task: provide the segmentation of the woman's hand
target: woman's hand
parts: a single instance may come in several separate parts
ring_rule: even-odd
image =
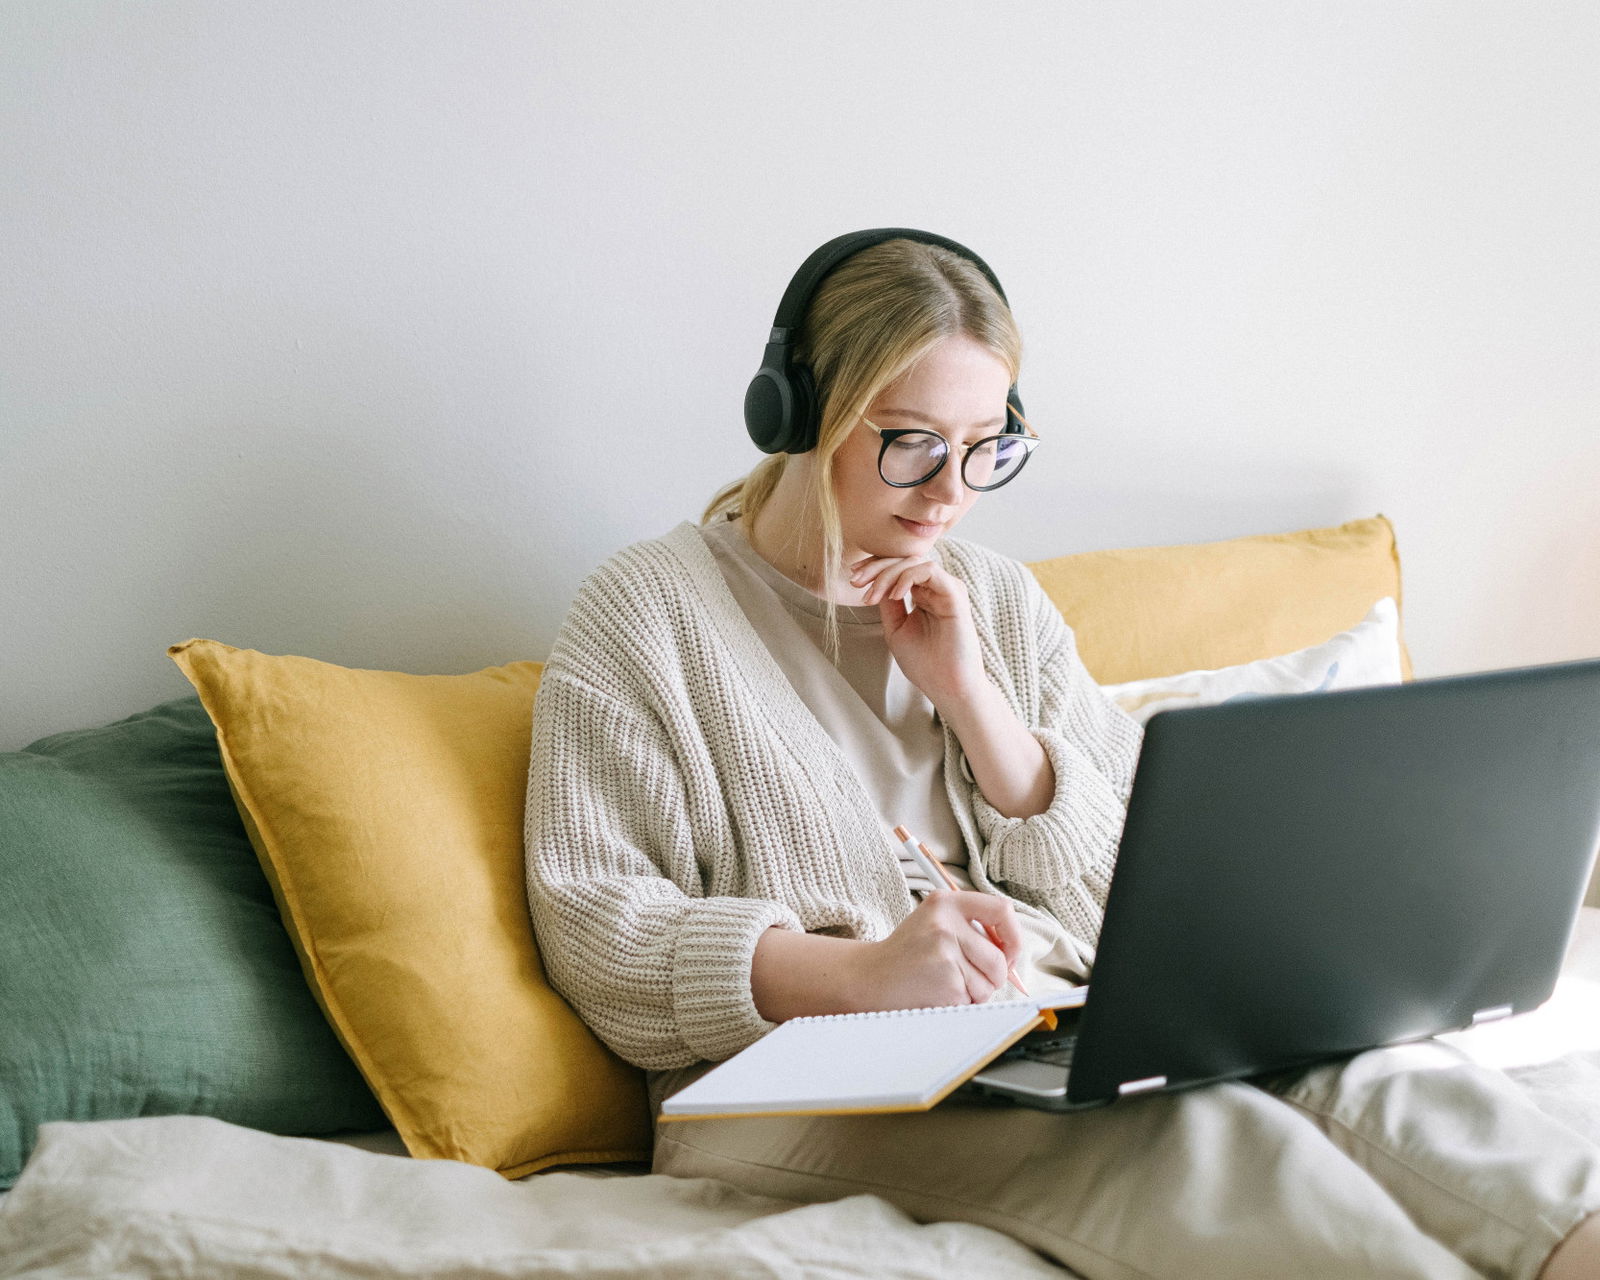
[[[988,683],[965,584],[925,556],[869,557],[851,563],[851,584],[865,588],[864,604],[878,603],[888,648],[908,680],[925,694],[942,713],[973,698]],[[908,610],[905,600],[908,595],[914,607]]]
[[[1023,956],[1023,937],[1010,901],[998,895],[960,890],[932,892],[885,940],[865,945],[852,956],[855,991],[851,1003],[856,1011],[927,1007],[986,1002],[1007,980],[1007,967]],[[974,919],[993,928],[1004,949],[996,947],[971,924]]]
[[[1045,749],[985,672],[966,585],[925,556],[903,557],[867,557],[851,563],[851,583],[865,587],[865,603],[878,603],[889,650],[909,681],[927,696],[960,743],[977,784],[988,802],[1004,816],[1028,818],[1046,810],[1055,794],[1056,778]],[[908,594],[916,607],[909,612],[902,598]]]

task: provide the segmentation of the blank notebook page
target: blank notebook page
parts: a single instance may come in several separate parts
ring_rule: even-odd
[[[1038,1002],[1009,1000],[982,1004],[791,1019],[665,1101],[661,1117],[778,1113],[834,1113],[858,1111],[925,1109],[1038,1022]]]

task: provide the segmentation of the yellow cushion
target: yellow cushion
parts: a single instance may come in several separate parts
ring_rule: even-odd
[[[301,657],[272,655],[193,638],[167,650],[193,684],[216,727],[229,784],[317,1001],[413,1156],[464,1160],[516,1177],[553,1164],[649,1159],[650,1123],[642,1073],[613,1056],[546,982],[531,931],[524,889],[523,824],[533,702],[543,665],[526,660],[462,675],[423,675],[345,668]]]
[[[1399,560],[1391,523],[1381,515],[1333,527],[1199,544],[1095,551],[1035,562],[1029,566],[1075,633],[1081,657],[1098,683],[1109,684],[1235,665],[1290,653],[1322,642],[1360,622],[1377,600],[1391,595],[1401,607]],[[1404,642],[1402,610],[1400,650],[1403,675],[1409,680],[1413,674]]]

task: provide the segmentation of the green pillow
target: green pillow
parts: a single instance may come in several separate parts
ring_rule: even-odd
[[[206,1115],[274,1133],[301,1134],[385,1127],[385,1116],[315,1004],[227,786],[213,723],[194,694],[102,727],[59,733],[0,756],[0,1188],[12,1186],[35,1143],[38,1123],[180,1113]]]

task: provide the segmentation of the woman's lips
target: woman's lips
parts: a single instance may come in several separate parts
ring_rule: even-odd
[[[925,524],[912,521],[902,517],[894,517],[911,533],[920,537],[934,537],[944,528],[942,523]]]

